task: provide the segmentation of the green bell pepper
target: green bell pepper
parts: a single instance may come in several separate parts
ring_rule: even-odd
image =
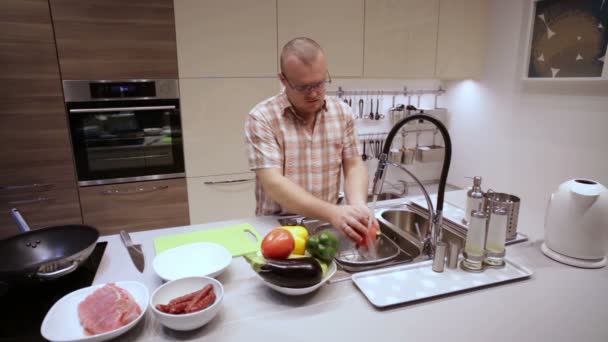
[[[323,261],[328,263],[332,261],[334,257],[337,253],[339,248],[339,241],[335,234],[330,231],[322,231],[312,236],[307,240],[306,249],[312,256],[317,258]]]

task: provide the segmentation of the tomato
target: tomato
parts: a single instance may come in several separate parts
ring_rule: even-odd
[[[373,243],[376,239],[379,232],[379,226],[378,221],[374,219],[372,222],[372,226],[368,230],[368,238],[364,237],[361,241],[357,243],[358,246],[367,247],[368,241],[370,239]]]
[[[285,229],[281,228],[276,228],[267,234],[264,238],[262,242],[261,247],[262,253],[264,257],[272,259],[286,259],[293,251],[295,246],[295,242],[292,233]]]

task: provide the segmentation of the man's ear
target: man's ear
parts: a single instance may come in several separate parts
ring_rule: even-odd
[[[286,81],[284,77],[282,72],[280,72],[277,74],[279,79],[283,86],[283,87],[287,87]]]

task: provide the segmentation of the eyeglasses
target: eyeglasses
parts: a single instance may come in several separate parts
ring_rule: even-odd
[[[328,71],[327,72],[327,79],[323,81],[312,84],[304,85],[293,85],[288,79],[284,73],[281,73],[283,77],[291,88],[295,89],[297,91],[302,93],[306,93],[315,90],[323,89],[329,84],[332,82],[331,77]]]

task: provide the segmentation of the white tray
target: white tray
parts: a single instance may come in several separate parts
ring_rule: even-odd
[[[360,290],[375,307],[383,307],[420,300],[432,297],[514,280],[528,277],[532,275],[532,271],[507,260],[505,268],[497,269],[489,268],[480,273],[467,272],[459,268],[453,269],[445,268],[444,272],[438,273],[431,270],[432,260],[422,262],[353,274],[352,280]]]

